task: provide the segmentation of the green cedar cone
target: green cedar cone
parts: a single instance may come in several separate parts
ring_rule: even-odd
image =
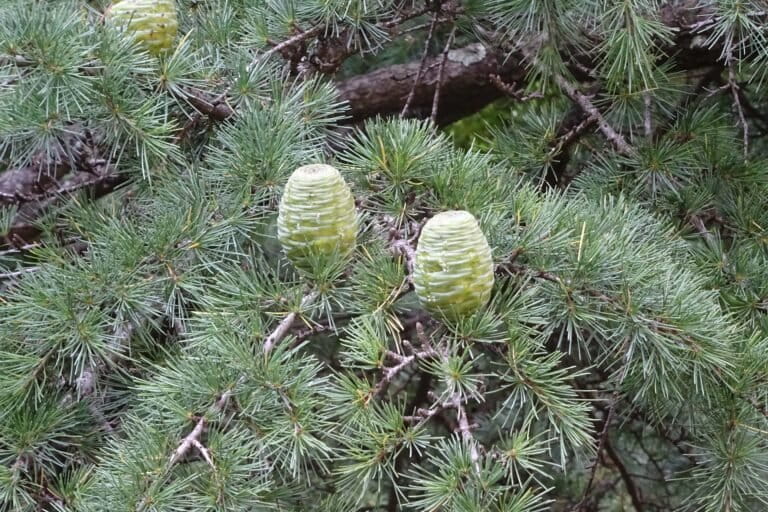
[[[494,270],[490,247],[475,218],[471,213],[464,211],[446,211],[436,215],[425,224],[421,233],[416,250],[413,281],[416,293],[427,310],[453,320],[471,315],[487,304],[494,282]]]
[[[175,0],[122,0],[111,7],[106,14],[106,18],[112,25],[132,34],[135,39],[143,44],[151,54],[156,56],[172,47],[178,28]]]
[[[278,238],[287,256],[297,267],[307,269],[307,258],[314,255],[329,255],[338,254],[345,257],[355,248],[357,229],[357,224],[354,199],[350,189],[337,169],[329,165],[315,164],[299,167],[288,179],[280,204],[278,218]]]

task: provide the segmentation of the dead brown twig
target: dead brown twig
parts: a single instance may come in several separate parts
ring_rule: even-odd
[[[432,40],[438,17],[436,12],[434,13],[430,24],[428,33],[420,63],[414,81],[400,115],[401,118],[405,117],[407,114],[415,95],[417,86],[421,80],[428,54],[429,54],[429,46]]]
[[[445,67],[448,57],[449,51],[455,37],[457,27],[454,25],[444,47],[441,58],[433,100],[430,118],[436,125],[442,84],[444,77]]]
[[[489,79],[494,86],[502,92],[518,101],[523,102],[529,101],[535,99],[540,99],[544,97],[542,93],[537,91],[528,94],[524,94],[523,91],[515,86],[517,84],[511,84],[504,82],[500,75],[496,74],[490,74]]]

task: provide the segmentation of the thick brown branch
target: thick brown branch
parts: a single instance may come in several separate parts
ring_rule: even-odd
[[[439,125],[448,124],[473,113],[507,93],[493,82],[523,84],[526,73],[520,54],[511,54],[475,44],[449,52],[441,93],[441,111],[437,121]],[[397,115],[409,94],[411,86],[420,66],[420,61],[390,66],[348,79],[338,84],[339,95],[350,104],[352,120],[357,121],[378,115]],[[711,67],[718,64],[721,49],[700,46],[696,37],[694,23],[701,20],[702,11],[696,8],[696,2],[687,0],[666,6],[661,10],[661,18],[664,23],[677,31],[674,45],[662,51],[672,59],[676,69],[690,70]],[[427,59],[424,67],[426,71],[415,92],[410,114],[423,118],[430,117],[441,57]],[[597,110],[588,98],[571,85],[567,88],[577,97],[580,107],[585,107],[591,115]],[[621,143],[622,136],[604,124],[601,129],[607,131],[618,145],[626,149]]]
[[[18,209],[9,232],[5,234],[7,244],[11,246],[28,244],[38,237],[40,230],[35,221],[59,203],[79,191],[86,190],[98,197],[112,191],[126,181],[127,177],[116,172],[113,168],[104,166],[95,173],[81,168],[77,162],[63,162],[56,166],[55,174],[49,175],[41,174],[39,166],[31,165],[8,170],[0,175],[0,203],[17,205]]]
[[[422,118],[430,118],[439,75],[442,68],[440,101],[441,107],[436,120],[439,125],[447,124],[479,110],[502,95],[501,91],[493,85],[489,76],[498,75],[508,82],[519,82],[525,77],[525,71],[517,59],[511,57],[505,62],[504,57],[480,44],[472,44],[465,47],[448,51],[446,55],[445,66],[441,66],[443,55],[426,59],[423,75],[414,90],[410,109],[411,115]],[[397,115],[409,94],[420,65],[419,61],[380,68],[367,74],[350,78],[336,85],[341,97],[349,103],[352,120],[357,121],[378,115]]]

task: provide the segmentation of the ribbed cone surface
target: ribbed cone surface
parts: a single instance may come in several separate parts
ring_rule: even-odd
[[[356,239],[357,227],[354,199],[350,189],[337,169],[329,165],[314,164],[301,167],[295,170],[288,180],[280,204],[278,218],[278,238],[288,258],[299,268],[307,268],[307,258],[311,255],[331,255],[336,253],[345,258],[354,248]]]
[[[122,0],[111,7],[106,14],[106,20],[114,26],[132,34],[134,38],[144,44],[151,54],[157,55],[171,48],[178,29],[177,15],[174,0]]]
[[[415,256],[414,275],[414,285],[416,293],[427,310],[454,320],[474,313],[487,304],[494,282],[494,269],[490,247],[474,216],[467,211],[447,211],[435,215],[424,225],[419,239]]]

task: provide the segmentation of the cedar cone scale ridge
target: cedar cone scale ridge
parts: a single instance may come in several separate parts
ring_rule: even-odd
[[[113,4],[105,14],[107,22],[133,36],[135,40],[141,43],[152,55],[156,56],[172,48],[178,29],[178,22],[175,4],[175,0],[123,0]]]
[[[350,189],[337,169],[332,166],[323,164],[312,164],[297,168],[287,181],[279,206],[278,219],[278,238],[287,257],[299,268],[308,269],[311,256],[331,256],[335,254],[346,257],[353,251],[356,242],[357,222],[354,199]]]
[[[472,315],[486,305],[490,297],[494,281],[494,269],[490,247],[474,216],[469,212],[458,210],[439,213],[430,219],[423,227],[416,250],[413,281],[416,293],[424,307],[430,312],[452,320],[457,320]]]

